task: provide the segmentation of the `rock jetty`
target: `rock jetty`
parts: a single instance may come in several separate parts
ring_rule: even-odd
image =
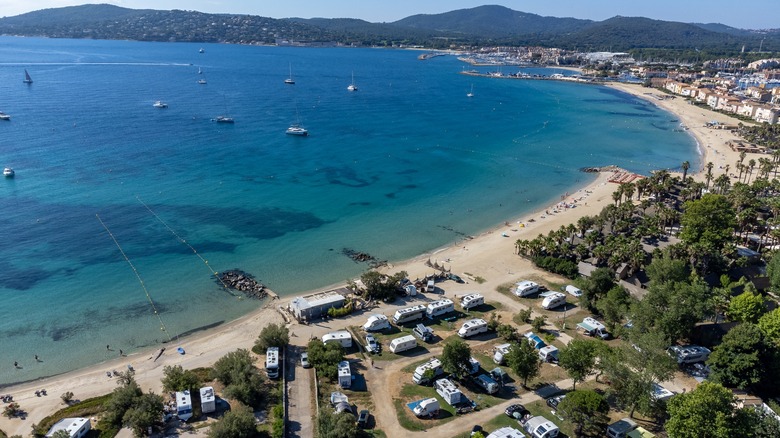
[[[222,286],[239,291],[251,298],[263,299],[270,291],[261,283],[254,279],[252,275],[237,269],[233,269],[217,274],[217,283]]]
[[[380,261],[370,254],[358,251],[348,248],[343,248],[342,253],[357,263],[367,263],[372,268],[377,268],[386,265],[388,261]]]

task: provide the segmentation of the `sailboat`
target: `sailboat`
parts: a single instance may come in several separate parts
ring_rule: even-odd
[[[284,81],[285,84],[289,84],[290,85],[295,84],[295,82],[292,77],[291,64],[290,62],[290,70],[289,77],[286,79]]]
[[[308,136],[308,131],[300,125],[300,119],[298,109],[296,106],[296,114],[297,122],[289,127],[286,131],[286,135],[304,136]]]
[[[355,85],[354,76],[354,72],[352,72],[352,80],[351,84],[347,87],[348,91],[357,91],[358,89],[359,88]]]
[[[30,84],[34,83],[26,69],[24,71],[25,77],[23,81],[23,83]]]
[[[202,74],[203,72],[201,68],[202,67],[199,67],[198,72],[198,74]]]
[[[468,94],[467,92],[467,97],[472,97],[474,96],[473,89],[473,83],[471,86],[471,90]]]

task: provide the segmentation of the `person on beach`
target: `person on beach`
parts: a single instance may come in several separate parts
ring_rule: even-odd
[[[14,363],[14,367],[16,368],[20,368],[18,367],[18,363],[16,360]]]
[[[40,362],[39,356],[37,355],[38,354],[34,355],[35,360],[38,362]]]
[[[122,356],[123,356],[123,352],[122,349],[119,349],[119,355]]]
[[[110,351],[110,346],[108,343],[106,346],[107,351]]]

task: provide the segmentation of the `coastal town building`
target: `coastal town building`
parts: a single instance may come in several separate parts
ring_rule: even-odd
[[[346,300],[341,289],[318,293],[296,298],[291,301],[288,307],[293,316],[299,321],[310,321],[325,315],[330,308],[342,308]]]

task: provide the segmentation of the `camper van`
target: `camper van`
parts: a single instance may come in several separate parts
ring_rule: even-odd
[[[343,348],[348,348],[352,347],[352,338],[349,332],[345,330],[333,332],[323,335],[322,340],[323,344],[333,343],[337,343],[341,344]]]
[[[437,415],[439,411],[440,407],[438,400],[435,398],[429,398],[423,400],[418,404],[413,409],[414,414],[418,417],[433,417]]]
[[[611,424],[607,428],[606,435],[610,438],[627,438],[628,434],[632,431],[637,428],[637,424],[633,420],[629,418],[624,418],[620,420]]]
[[[552,422],[541,416],[529,418],[524,425],[524,429],[534,438],[557,438],[560,429]]]
[[[480,305],[484,304],[484,296],[478,293],[472,293],[461,297],[460,303],[462,308],[465,310],[469,310]]]
[[[275,379],[279,377],[279,347],[269,347],[266,352],[266,357],[265,366],[267,374],[270,379]]]
[[[433,340],[434,332],[432,328],[427,327],[423,324],[417,324],[413,330],[413,335],[424,342],[432,342]]]
[[[502,344],[495,346],[494,350],[495,350],[493,358],[494,363],[500,365],[504,362],[504,358],[508,353],[512,344]]]
[[[611,336],[607,331],[605,326],[600,322],[595,319],[590,317],[585,317],[582,322],[577,324],[577,329],[581,331],[588,336],[598,337],[602,339],[607,339]]]
[[[363,329],[367,331],[379,331],[391,328],[390,327],[390,323],[386,315],[380,314],[374,314],[369,316],[366,323],[363,325]]]
[[[343,388],[347,388],[351,387],[352,381],[351,371],[350,366],[348,361],[340,361],[337,366],[338,374],[338,380],[339,386]]]
[[[436,357],[430,359],[416,368],[412,378],[413,382],[419,385],[424,385],[430,383],[432,379],[434,379],[444,374],[441,361]],[[432,370],[432,377],[426,377],[426,373],[430,370]]]
[[[498,383],[494,379],[489,376],[485,374],[481,374],[475,378],[475,382],[481,387],[489,394],[494,394],[499,391],[500,387]]]
[[[425,292],[430,293],[436,292],[435,291],[436,287],[435,286],[435,281],[433,280],[428,280],[426,286]]]
[[[540,288],[538,284],[534,282],[530,281],[523,281],[516,283],[516,287],[514,293],[517,297],[526,297],[534,294],[539,292]]]
[[[392,340],[389,348],[392,353],[400,353],[414,348],[417,346],[417,342],[414,336],[410,335],[406,335]]]
[[[583,294],[582,290],[572,285],[568,285],[564,287],[564,291],[569,294],[573,296],[578,298],[579,297]]]
[[[455,311],[453,301],[446,299],[441,300],[434,301],[427,305],[426,315],[428,319],[432,319]]]
[[[671,356],[674,357],[678,364],[688,364],[706,361],[709,357],[711,351],[705,347],[694,345],[688,345],[686,346],[675,346],[669,347],[668,351]]]
[[[566,294],[555,292],[545,297],[542,303],[542,307],[546,310],[553,309],[566,304]]]
[[[410,307],[397,310],[394,315],[392,319],[394,324],[399,325],[418,320],[423,318],[426,312],[427,308],[425,305],[416,305]]]
[[[458,335],[462,338],[466,338],[480,334],[488,332],[488,323],[483,319],[472,319],[464,322],[462,326],[458,331]]]
[[[558,358],[558,348],[552,345],[548,345],[539,349],[538,355],[542,362],[549,363],[557,363],[559,359]]]
[[[457,388],[453,382],[445,378],[441,378],[443,379],[436,380],[434,384],[437,393],[449,404],[453,406],[461,402],[463,395],[461,391]]]
[[[216,408],[216,403],[214,391],[213,387],[209,386],[200,388],[201,412],[204,414],[215,412]]]
[[[180,420],[185,422],[189,420],[193,415],[192,402],[189,390],[183,390],[185,391],[176,392],[176,396],[177,416]]]

